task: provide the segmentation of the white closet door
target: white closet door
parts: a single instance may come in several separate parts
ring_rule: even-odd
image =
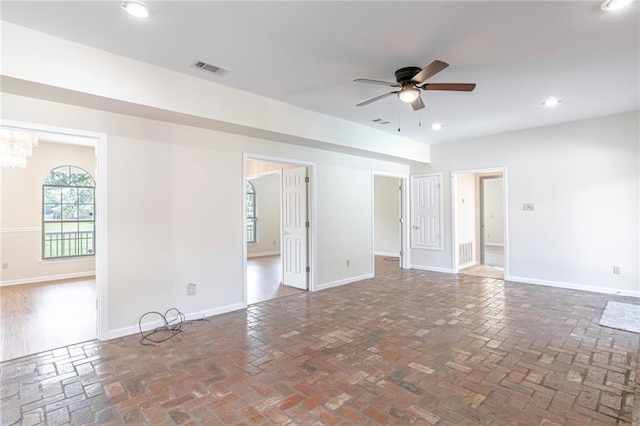
[[[425,249],[434,249],[443,250],[442,227],[442,173],[437,174],[419,175],[411,176],[412,194],[412,215],[411,242],[412,248]]]

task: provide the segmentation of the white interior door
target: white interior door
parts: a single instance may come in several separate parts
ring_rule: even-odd
[[[283,220],[282,255],[283,277],[283,284],[302,289],[307,289],[307,204],[307,183],[306,166],[283,170],[283,197],[282,216]]]
[[[442,174],[430,174],[428,175],[422,175],[412,176],[412,227],[411,238],[412,248],[443,250],[442,227]]]

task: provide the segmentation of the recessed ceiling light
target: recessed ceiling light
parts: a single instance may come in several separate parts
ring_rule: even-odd
[[[556,98],[549,98],[542,103],[543,106],[548,107],[553,107],[558,105],[558,104],[562,101]]]
[[[144,5],[140,3],[132,2],[121,2],[121,8],[130,15],[136,18],[143,19],[147,19],[151,17],[151,9]]]
[[[634,1],[632,0],[604,0],[601,5],[601,9],[607,11],[616,10],[621,9],[629,5]]]
[[[431,129],[435,130],[439,130],[442,129],[443,125],[440,123],[434,123],[431,125]]]

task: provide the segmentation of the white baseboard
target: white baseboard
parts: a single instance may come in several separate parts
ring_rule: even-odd
[[[400,257],[399,252],[374,252],[374,255],[377,256],[381,256],[398,258]]]
[[[194,312],[185,314],[186,320],[197,320],[238,310],[244,309],[247,307],[242,302],[237,304],[229,305],[217,308]],[[107,341],[109,340],[139,333],[140,331],[138,324],[131,326],[108,331]],[[143,331],[147,331],[162,325],[164,323],[160,320],[156,320],[143,323],[142,326]]]
[[[419,265],[410,265],[410,269],[424,270],[427,271],[435,272],[450,273],[454,273],[452,269],[450,268],[433,267],[429,266]]]
[[[279,251],[274,251],[270,252],[263,252],[257,253],[247,254],[247,258],[261,257],[266,256],[279,255],[282,253]]]
[[[76,278],[81,278],[95,276],[95,271],[87,271],[83,272],[53,275],[11,280],[0,281],[0,287],[43,282]]]
[[[505,277],[505,281],[509,281],[528,284],[532,284],[569,289],[594,292],[608,294],[622,295],[623,296],[640,297],[640,291],[634,291],[618,289],[614,289],[607,287],[603,287],[572,283],[561,282],[531,278],[514,276],[510,275],[511,276]]]
[[[339,280],[327,283],[321,284],[316,285],[314,291],[318,291],[340,286],[367,279],[373,278],[375,274],[372,273],[359,276],[347,278],[348,279]]]
[[[504,247],[504,244],[498,243],[485,243],[485,246],[491,246],[500,247]]]

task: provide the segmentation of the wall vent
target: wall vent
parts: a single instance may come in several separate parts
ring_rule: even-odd
[[[472,242],[465,242],[467,243],[463,243],[459,244],[459,264],[463,264],[471,262],[473,259],[473,249]]]
[[[223,76],[227,74],[229,71],[220,67],[200,61],[194,62],[194,66],[201,69],[212,73],[219,76]]]

